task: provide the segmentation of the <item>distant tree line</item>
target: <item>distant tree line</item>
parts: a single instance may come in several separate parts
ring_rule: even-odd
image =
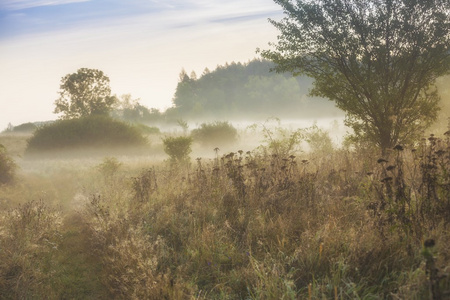
[[[112,95],[108,77],[100,70],[83,68],[62,78],[59,92],[60,96],[55,102],[55,113],[60,114],[60,119],[69,119],[92,115],[109,115],[115,118],[131,123],[142,123],[155,125],[162,124],[176,124],[178,120],[207,119],[215,120],[220,119],[265,119],[272,116],[294,118],[309,117],[326,117],[342,114],[331,102],[322,98],[312,98],[307,95],[312,83],[312,79],[305,77],[294,77],[288,73],[282,73],[270,72],[276,66],[268,60],[255,59],[246,63],[234,62],[217,66],[215,70],[211,71],[206,68],[199,77],[194,71],[189,75],[182,69],[173,99],[173,106],[164,111],[154,108],[149,108],[142,104],[140,99],[134,99],[129,93],[119,97]],[[36,124],[27,123],[16,126],[9,125],[5,131],[34,131]]]
[[[230,119],[235,118],[265,118],[269,116],[286,117],[318,117],[338,114],[339,110],[335,108],[333,103],[321,98],[312,98],[307,96],[312,80],[306,76],[293,78],[292,74],[271,72],[275,66],[271,61],[255,59],[246,63],[232,63],[221,66],[212,71],[205,69],[199,78],[194,71],[189,75],[183,70],[180,74],[179,82],[173,99],[174,109],[184,118],[202,118],[209,117]]]
[[[275,66],[271,61],[255,59],[246,63],[233,63],[218,66],[211,72],[207,67],[199,77],[194,71],[189,74],[183,69],[179,76],[179,81],[173,99],[173,106],[163,112],[155,108],[149,108],[140,103],[140,99],[133,99],[130,93],[119,97],[111,113],[113,117],[135,123],[158,124],[175,123],[179,120],[206,119],[265,119],[272,116],[290,118],[298,118],[325,117],[343,115],[341,111],[337,109],[333,103],[322,98],[312,98],[307,95],[313,80],[305,76],[301,77],[295,77],[288,73],[282,73],[270,72]]]

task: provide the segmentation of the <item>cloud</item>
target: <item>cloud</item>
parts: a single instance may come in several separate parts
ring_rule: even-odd
[[[3,0],[1,4],[0,5],[0,10],[19,10],[31,8],[36,7],[47,6],[51,6],[62,5],[71,3],[86,2],[91,1],[89,0]]]
[[[0,19],[0,82],[7,82],[0,90],[0,122],[0,131],[9,121],[16,125],[22,122],[51,119],[61,77],[82,67],[101,69],[110,77],[113,93],[122,94],[131,93],[134,98],[141,98],[143,105],[163,109],[170,107],[180,70],[184,68],[189,72],[193,70],[199,74],[207,67],[212,70],[219,64],[234,61],[244,62],[255,57],[255,50],[276,39],[276,30],[267,21],[267,17],[276,18],[282,14],[280,8],[270,0],[182,0],[96,0],[79,6],[43,7],[36,11],[9,11],[8,15],[19,14],[28,24],[20,33],[9,27],[11,34],[2,39]],[[0,6],[28,3],[33,1],[10,1],[0,0]],[[54,1],[35,0],[34,4],[44,5]],[[44,26],[36,25],[42,20],[49,23]],[[64,0],[57,3],[81,2]]]

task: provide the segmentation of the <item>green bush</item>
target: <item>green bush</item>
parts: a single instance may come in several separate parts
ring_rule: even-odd
[[[7,153],[6,149],[1,143],[0,146],[0,185],[9,183],[13,181],[15,174],[16,169],[16,165],[13,160]]]
[[[334,147],[333,143],[327,131],[320,128],[315,125],[307,129],[305,133],[305,138],[310,147],[311,152],[321,154],[329,153],[333,151]]]
[[[161,133],[159,128],[157,127],[152,127],[142,124],[137,124],[133,125],[144,134],[150,135],[152,134],[156,135]]]
[[[37,129],[34,134],[28,141],[28,146],[26,152],[30,153],[49,150],[66,150],[84,147],[118,147],[141,146],[146,144],[147,142],[138,129],[132,126],[105,116],[91,116],[83,118],[60,120]]]
[[[115,175],[121,166],[123,164],[116,159],[118,158],[112,157],[105,157],[102,163],[97,166],[98,171],[103,175],[105,179],[110,179]]]
[[[177,137],[167,137],[163,139],[164,152],[169,155],[171,161],[177,163],[183,163],[188,162],[191,151],[192,138],[187,136],[181,136]]]
[[[236,129],[232,125],[227,122],[221,122],[217,121],[212,123],[205,123],[201,124],[199,128],[192,130],[192,136],[195,141],[205,146],[213,146],[211,147],[221,146],[236,142],[238,134]]]

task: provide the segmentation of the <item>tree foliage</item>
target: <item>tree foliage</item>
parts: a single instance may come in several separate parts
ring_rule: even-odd
[[[437,78],[449,72],[450,66],[449,50],[450,40],[450,6],[448,0],[370,0],[366,1],[350,0],[275,0],[283,9],[286,16],[281,22],[270,21],[281,33],[276,44],[271,44],[275,49],[262,51],[262,56],[276,63],[278,72],[291,72],[295,75],[306,75],[315,79],[311,94],[332,100],[347,113],[347,125],[351,127],[358,138],[372,141],[383,149],[389,148],[398,143],[408,142],[417,134],[429,126],[437,115],[439,98],[436,91],[435,82]]]
[[[114,109],[111,114],[114,118],[118,118],[128,122],[135,123],[162,123],[164,120],[164,116],[158,109],[154,108],[148,108],[140,103],[140,99],[132,99],[132,97],[129,93],[121,96],[117,100],[115,104]]]
[[[306,77],[295,78],[289,73],[278,74],[270,71],[274,64],[266,60],[253,60],[245,64],[233,63],[219,66],[213,71],[206,69],[199,78],[194,72],[190,76],[183,70],[181,71],[177,88],[173,100],[174,105],[183,118],[203,118],[211,116],[215,118],[265,118],[275,115],[281,117],[294,117],[294,111],[298,114],[304,113],[303,117],[308,117],[320,115],[330,115],[339,111],[324,99],[318,99],[314,101],[306,96],[310,87],[312,80]]]
[[[91,115],[106,115],[111,111],[112,107],[116,100],[115,96],[111,96],[111,89],[109,85],[110,80],[102,71],[94,69],[82,68],[75,73],[69,74],[62,78],[59,92],[60,96],[55,102],[55,108],[54,113],[62,113],[62,119],[69,119],[83,117]]]

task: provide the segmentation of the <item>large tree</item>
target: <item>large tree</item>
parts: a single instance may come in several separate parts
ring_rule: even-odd
[[[65,119],[69,119],[83,117],[93,115],[104,115],[108,114],[116,100],[115,96],[111,96],[111,90],[109,84],[110,80],[102,71],[94,69],[82,68],[75,73],[69,74],[62,78],[59,92],[60,96],[55,102],[56,109],[55,107],[54,113],[63,113],[62,118]]]
[[[353,130],[356,137],[376,143],[383,151],[399,143],[406,143],[432,123],[439,109],[439,99],[435,85],[436,79],[450,71],[450,4],[447,0],[273,0],[282,6],[286,17],[280,22],[269,20],[281,33],[276,44],[271,44],[272,49],[262,51],[262,56],[273,61],[277,64],[276,70],[280,72],[289,71],[296,75],[304,74],[315,79],[311,93],[334,101],[347,115],[346,122]]]

